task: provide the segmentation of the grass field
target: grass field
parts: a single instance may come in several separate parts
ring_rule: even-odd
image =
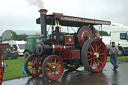
[[[4,73],[4,75],[3,80],[5,80],[3,81],[8,80],[16,78],[20,78],[26,76],[27,76],[27,74],[23,74],[22,69],[22,65],[24,65],[24,60],[23,56],[19,56],[21,57],[18,57],[18,59],[12,59],[3,61],[8,65],[7,69],[4,70],[8,72]]]
[[[13,59],[5,60],[5,62],[8,66],[7,69],[4,70],[8,72],[4,73],[3,81],[4,79],[4,81],[14,79],[23,77],[28,76],[27,74],[23,74],[22,69],[22,65],[24,65],[24,58],[24,57],[22,56],[18,57],[18,59]],[[118,55],[118,60],[128,59],[128,56],[121,56],[119,57]],[[107,57],[107,62],[110,62],[110,56]]]

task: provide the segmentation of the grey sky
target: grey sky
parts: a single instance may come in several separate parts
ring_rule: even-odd
[[[59,12],[64,14],[65,15],[75,16],[88,18],[104,20],[108,20],[112,22],[113,23],[120,23],[128,26],[128,21],[127,23],[128,17],[128,10],[127,12],[128,4],[127,6],[128,0],[42,0],[44,3],[43,6],[45,8],[48,10],[48,14],[50,14],[53,12]],[[39,13],[38,11],[40,8],[36,6],[31,4],[28,2],[29,0],[0,0],[1,1],[0,6],[0,36],[2,32],[6,30],[34,30],[32,31],[36,30],[40,30],[40,25],[37,25],[35,22],[35,20],[39,17]],[[110,28],[106,28],[103,30],[110,31]],[[37,0],[37,1],[41,1],[41,0]],[[34,1],[35,0],[30,0],[32,1]]]

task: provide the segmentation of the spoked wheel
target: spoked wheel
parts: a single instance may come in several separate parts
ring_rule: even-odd
[[[80,65],[78,64],[65,64],[64,67],[69,70],[72,71],[73,71],[80,67]]]
[[[31,55],[26,59],[25,64],[26,65],[24,65],[26,73],[31,76],[37,76],[41,74],[42,72],[42,67],[43,61],[42,57],[40,57],[37,55]]]
[[[107,57],[106,48],[103,42],[99,39],[91,39],[87,41],[86,41],[83,46],[82,49],[81,54],[82,62],[85,68],[85,70],[87,70],[91,72],[98,72],[102,71],[102,70],[104,67],[106,63]]]
[[[50,55],[52,56],[49,56],[44,60],[42,68],[42,72],[47,79],[51,80],[55,80],[59,78],[60,78],[63,73],[63,67],[64,69],[63,64],[63,62],[61,58],[59,56],[55,55]]]

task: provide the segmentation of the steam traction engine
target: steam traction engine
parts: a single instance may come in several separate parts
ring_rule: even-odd
[[[91,28],[87,27],[90,25],[110,25],[110,21],[97,20],[84,18],[75,17],[69,16],[65,16],[61,14],[55,14],[55,13],[51,15],[46,15],[47,11],[46,9],[42,9],[38,12],[40,12],[40,18],[39,18],[36,20],[37,24],[41,24],[41,33],[43,36],[41,37],[41,41],[36,45],[35,49],[37,54],[29,56],[26,61],[25,64],[25,69],[28,75],[33,76],[37,76],[43,73],[43,75],[47,78],[51,80],[55,80],[59,78],[60,78],[63,73],[64,68],[71,70],[75,70],[81,65],[83,65],[87,71],[92,72],[101,72],[104,67],[106,63],[107,56],[106,52],[106,48],[104,44],[101,39],[99,39],[95,38]],[[61,32],[61,28],[60,24],[63,26],[70,26],[79,27],[77,33],[65,35]],[[46,25],[52,25],[52,33],[48,38],[47,33],[48,33],[46,27]],[[55,29],[54,27],[55,24]]]

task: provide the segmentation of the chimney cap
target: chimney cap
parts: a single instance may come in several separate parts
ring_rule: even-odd
[[[40,14],[45,14],[49,11],[45,9],[41,9],[39,10]]]

